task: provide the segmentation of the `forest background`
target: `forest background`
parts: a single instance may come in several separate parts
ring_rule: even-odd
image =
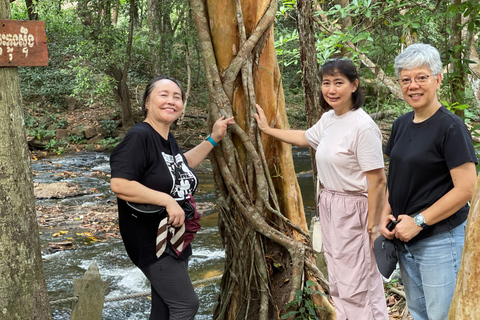
[[[20,68],[21,87],[25,108],[25,122],[31,148],[62,154],[70,150],[111,148],[123,138],[123,134],[135,123],[142,120],[141,95],[147,82],[156,76],[163,74],[177,78],[182,82],[187,93],[186,112],[179,138],[188,149],[206,135],[205,118],[209,101],[200,46],[189,1],[185,0],[129,0],[83,0],[74,3],[61,0],[23,1],[11,2],[12,20],[28,19],[45,21],[49,54],[49,66]],[[478,53],[480,46],[476,39],[480,29],[479,8],[477,1],[414,1],[336,0],[314,2],[316,12],[314,18],[317,59],[320,65],[332,55],[345,55],[355,60],[360,69],[366,94],[364,109],[369,113],[389,112],[391,119],[410,110],[402,100],[393,69],[394,58],[407,45],[417,42],[429,43],[439,49],[446,71],[439,96],[446,106],[473,125],[478,121],[480,99]],[[307,122],[304,101],[297,26],[296,1],[279,1],[275,26],[275,42],[285,95],[289,122],[293,128],[306,128]]]

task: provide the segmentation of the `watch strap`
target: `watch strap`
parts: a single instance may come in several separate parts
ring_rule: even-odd
[[[214,147],[218,146],[217,145],[217,144],[213,139],[211,136],[212,135],[208,135],[205,139],[205,140],[210,142],[213,146]]]

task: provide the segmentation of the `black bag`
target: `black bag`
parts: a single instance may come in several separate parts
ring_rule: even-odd
[[[167,214],[165,206],[161,206],[149,204],[136,203],[126,201],[127,205],[136,211],[142,213],[137,216],[135,215],[136,218],[141,217],[150,217],[158,215],[165,215]],[[195,214],[195,210],[191,203],[186,199],[177,203],[181,206],[185,213],[185,220],[189,220],[194,218]]]

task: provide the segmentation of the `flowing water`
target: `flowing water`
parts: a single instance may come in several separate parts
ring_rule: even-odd
[[[74,249],[43,255],[45,275],[50,299],[55,300],[73,296],[73,278],[81,278],[92,263],[97,263],[102,279],[110,283],[107,298],[148,291],[150,287],[148,282],[139,269],[131,263],[124,249],[121,239],[111,239],[104,241],[93,241],[84,234],[85,229],[69,229],[63,240],[68,239],[75,244]],[[90,194],[62,199],[37,199],[37,205],[47,206],[62,206],[63,212],[71,212],[80,217],[89,213],[93,207],[109,203],[115,199],[109,188],[109,177],[103,173],[110,173],[108,153],[86,152],[35,161],[31,166],[35,173],[34,182],[38,183],[67,182],[78,184],[85,190],[95,190]],[[214,212],[201,218],[201,228],[192,244],[193,254],[189,261],[189,274],[193,281],[218,275],[223,272],[224,252],[217,226],[218,213]],[[148,319],[150,300],[145,297],[115,302],[104,303],[103,320]],[[299,183],[302,191],[307,220],[313,214],[315,205],[309,149],[294,148],[294,159]],[[195,319],[210,319],[215,305],[218,292],[218,282],[195,288],[200,300],[200,309]],[[198,203],[215,201],[215,196],[212,174],[199,174],[200,183],[195,198]],[[40,239],[43,247],[48,247],[48,242],[59,242],[58,237],[53,237],[63,228],[41,229]],[[52,315],[54,320],[69,319],[71,305],[56,305]]]

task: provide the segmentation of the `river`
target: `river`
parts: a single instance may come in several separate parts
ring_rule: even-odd
[[[121,239],[110,239],[102,241],[94,241],[85,234],[85,230],[71,225],[68,229],[64,227],[41,229],[40,240],[45,249],[50,242],[56,242],[67,239],[74,244],[74,249],[43,254],[45,276],[50,299],[55,300],[73,296],[73,278],[80,278],[94,261],[98,265],[102,279],[110,283],[107,298],[148,291],[150,287],[148,282],[139,269],[131,263],[125,251]],[[115,197],[109,188],[109,153],[84,152],[38,160],[32,163],[32,169],[35,173],[34,183],[70,182],[79,185],[86,190],[95,190],[95,192],[80,196],[61,199],[37,199],[37,205],[46,206],[61,206],[64,212],[72,212],[80,219],[97,206],[113,201]],[[189,262],[189,274],[193,281],[218,275],[223,272],[224,252],[217,225],[218,212],[214,212],[201,218],[201,228],[192,244],[193,254]],[[142,320],[148,318],[150,301],[147,297],[104,303],[103,320]],[[294,160],[300,186],[302,191],[307,221],[313,215],[315,206],[309,149],[293,148]],[[195,320],[211,319],[218,292],[218,282],[195,288],[200,300],[200,308]],[[215,201],[213,178],[211,174],[199,174],[200,183],[195,198],[198,203]],[[52,315],[54,320],[69,319],[71,305],[56,305]],[[59,239],[58,235],[60,231],[68,232]]]

